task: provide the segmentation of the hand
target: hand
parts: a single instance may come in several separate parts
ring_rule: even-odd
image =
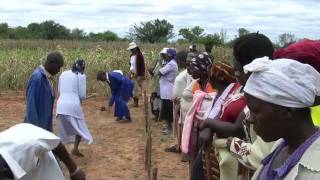
[[[200,131],[199,135],[200,143],[204,145],[205,145],[212,139],[213,135],[210,129],[209,128],[205,128],[207,129],[202,129],[204,130]]]
[[[204,121],[199,120],[198,122],[200,123],[198,125],[200,130],[202,130],[206,128],[207,128],[207,124],[206,120]]]
[[[228,137],[227,142],[226,141],[228,151],[230,151],[230,147],[233,139],[233,137]]]
[[[86,180],[86,177],[84,172],[80,169],[81,170],[79,170],[74,174],[71,176],[70,177],[71,180]]]

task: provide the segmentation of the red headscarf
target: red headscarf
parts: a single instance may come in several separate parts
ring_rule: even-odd
[[[302,40],[296,43],[289,45],[288,47],[279,49],[274,52],[273,57],[274,59],[285,58],[293,59],[298,61],[302,63],[308,64],[312,66],[319,72],[320,72],[320,41],[318,40],[309,40],[305,39],[307,40]]]
[[[209,76],[210,78],[218,80],[218,81],[226,83],[226,84],[236,82],[236,80],[234,74],[234,70],[232,66],[226,62],[215,62],[211,67],[209,71]]]

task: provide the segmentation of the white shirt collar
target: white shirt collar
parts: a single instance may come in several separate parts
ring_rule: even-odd
[[[43,65],[40,65],[40,67],[44,72],[44,73],[49,80],[52,76],[45,68]]]

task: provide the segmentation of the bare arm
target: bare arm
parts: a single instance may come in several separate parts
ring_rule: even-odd
[[[78,169],[77,165],[76,164],[71,157],[65,147],[61,142],[56,148],[52,150],[52,151],[56,156],[60,158],[61,161],[65,164],[69,171],[71,179],[74,180],[85,180],[85,174],[82,170]]]
[[[207,119],[202,126],[204,128],[210,128],[211,130],[219,135],[219,137],[230,137],[230,136],[234,137],[238,137],[240,138],[244,136],[244,134],[242,124],[243,119],[245,119],[245,113],[242,111],[234,123],[226,122],[219,121],[218,119]]]

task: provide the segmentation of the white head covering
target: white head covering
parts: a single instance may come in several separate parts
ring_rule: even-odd
[[[127,50],[135,49],[134,48],[138,47],[136,43],[135,42],[131,42],[130,44],[129,42],[129,48],[128,46]]]
[[[164,48],[160,51],[159,55],[163,54],[167,54],[167,50],[170,48]]]
[[[252,72],[244,88],[245,92],[257,98],[267,102],[279,105],[286,107],[301,108],[313,106],[315,99],[315,97],[320,95],[320,75],[311,65],[303,64],[297,61],[289,59],[280,59],[272,61],[267,56],[262,58],[258,58],[248,65],[244,66],[244,73]]]
[[[60,142],[60,138],[49,132],[31,124],[25,123],[21,123],[10,128],[0,133],[0,153],[3,157],[7,163],[15,178],[15,179],[19,179],[35,169],[38,165],[38,161],[45,157],[46,153],[57,147]]]

